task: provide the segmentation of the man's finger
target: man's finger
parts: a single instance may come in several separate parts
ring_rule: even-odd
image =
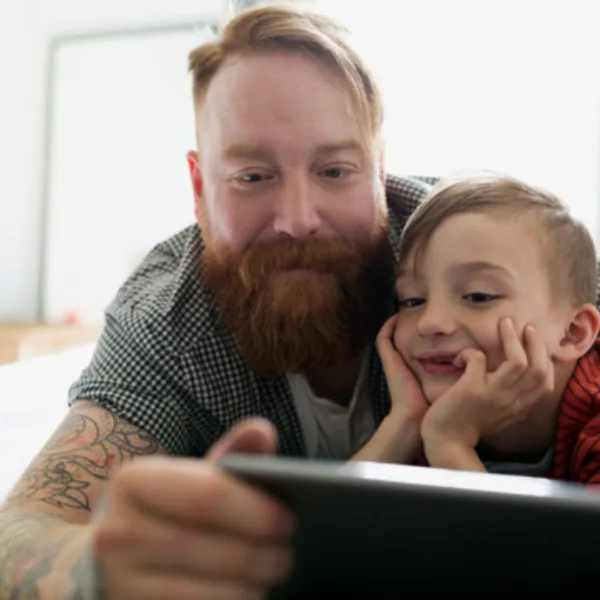
[[[285,541],[277,543],[255,542],[248,538],[243,538],[214,533],[210,531],[198,531],[175,524],[157,522],[146,516],[136,515],[134,519],[137,530],[143,532],[143,543],[138,536],[132,536],[129,529],[114,528],[96,541],[96,548],[114,565],[126,564],[131,568],[147,572],[158,572],[185,575],[191,577],[201,577],[248,581],[260,584],[269,584],[281,581],[288,575],[292,562],[290,545]]]
[[[265,600],[268,596],[268,591],[260,587],[254,587],[248,584],[234,581],[200,579],[181,576],[166,576],[161,573],[142,572],[130,574],[119,587],[119,598],[134,599],[142,598],[147,600],[182,599],[238,600]],[[98,599],[101,596],[93,596]]]
[[[281,504],[269,495],[221,471],[216,465],[204,460],[163,458],[153,457],[153,459],[140,459],[123,468],[117,475],[112,494],[117,507],[121,504],[136,506],[157,518],[200,530],[207,529],[233,535],[272,539],[288,537],[293,527],[292,515]]]
[[[210,450],[206,458],[212,462],[216,462],[226,455],[235,453],[256,454],[273,454],[276,452],[278,439],[277,432],[274,426],[268,420],[255,418],[244,421],[233,428],[220,439]]]

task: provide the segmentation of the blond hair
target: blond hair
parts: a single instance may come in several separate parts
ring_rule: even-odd
[[[510,177],[488,175],[440,183],[415,211],[408,221],[401,237],[400,248],[401,262],[412,256],[417,264],[423,250],[438,227],[447,220],[455,215],[471,213],[493,213],[501,218],[532,217],[539,238],[542,257],[548,276],[550,291],[553,299],[567,299],[574,304],[596,303],[597,291],[597,261],[593,241],[586,227],[571,216],[567,207],[553,194]]]
[[[345,40],[348,31],[334,20],[324,15],[288,6],[266,6],[242,12],[227,23],[218,40],[201,46],[191,52],[189,56],[189,69],[193,77],[193,96],[196,115],[202,106],[210,82],[220,68],[227,59],[267,51],[297,52],[309,56],[339,75],[346,85],[364,136],[371,140],[377,136],[382,125],[383,115],[381,95],[372,75],[365,64]]]

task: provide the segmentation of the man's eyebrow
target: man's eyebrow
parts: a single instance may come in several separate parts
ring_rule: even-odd
[[[272,157],[272,153],[261,145],[252,143],[233,143],[224,150],[222,155],[224,159],[239,159],[237,158],[265,160]],[[365,151],[362,144],[357,140],[352,138],[343,140],[321,144],[316,147],[315,154],[319,156],[332,154],[343,151],[354,151],[364,155]]]
[[[224,151],[222,155],[224,159],[235,159],[239,158],[252,159],[265,159],[270,158],[271,154],[263,147],[257,144],[245,143],[234,143],[227,147]]]
[[[317,155],[325,155],[348,150],[357,152],[364,156],[365,152],[363,145],[357,139],[347,139],[341,141],[322,144],[317,147],[316,152]]]

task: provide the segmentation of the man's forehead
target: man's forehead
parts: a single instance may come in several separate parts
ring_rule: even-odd
[[[359,131],[359,124],[352,106],[351,98],[345,86],[334,73],[318,64],[313,59],[296,54],[267,53],[229,59],[218,71],[209,85],[199,116],[203,130],[218,122],[224,130],[258,130],[275,124],[302,127],[354,128]]]
[[[258,87],[266,81],[295,86],[300,88],[304,88],[304,81],[298,79],[299,74],[305,80],[310,80],[314,83],[319,83],[344,89],[344,85],[340,76],[331,68],[320,62],[316,57],[297,51],[273,50],[251,52],[247,54],[231,56],[225,59],[218,69],[209,85],[209,89],[224,86],[234,86],[251,85],[258,82]]]

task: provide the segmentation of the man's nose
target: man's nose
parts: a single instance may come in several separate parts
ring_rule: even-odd
[[[274,223],[274,229],[276,234],[285,234],[293,238],[301,239],[311,236],[321,228],[321,219],[317,210],[315,192],[311,190],[310,182],[307,177],[297,176],[286,179],[282,185],[278,201]]]

